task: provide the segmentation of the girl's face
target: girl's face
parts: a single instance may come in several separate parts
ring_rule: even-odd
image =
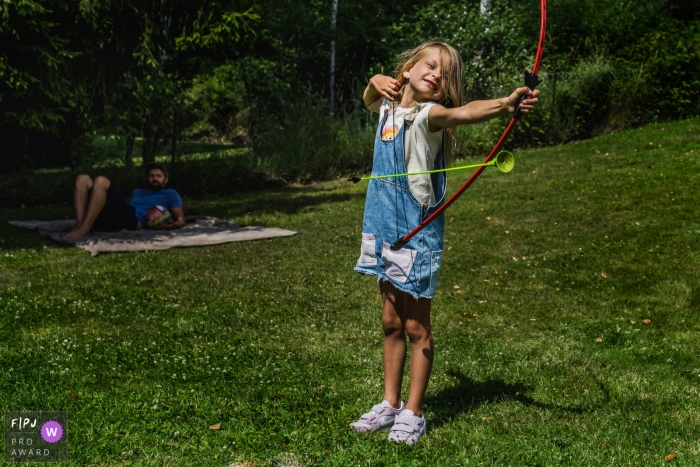
[[[425,102],[427,101],[438,102],[442,100],[444,96],[444,91],[442,75],[442,55],[440,50],[436,48],[431,48],[412,68],[403,72],[403,76],[407,83],[412,88],[417,102]]]

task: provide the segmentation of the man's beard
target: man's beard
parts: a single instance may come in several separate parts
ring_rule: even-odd
[[[163,185],[162,185],[157,181],[151,182],[153,183],[148,184],[148,191],[152,192],[156,192],[161,190],[162,188],[163,190]]]

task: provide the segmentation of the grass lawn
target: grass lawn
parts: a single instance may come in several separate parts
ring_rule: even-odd
[[[385,434],[356,435],[347,426],[382,396],[382,339],[377,282],[351,271],[358,257],[366,185],[337,182],[225,198],[185,199],[185,212],[237,219],[241,224],[273,226],[299,231],[297,237],[159,252],[107,254],[92,258],[83,250],[62,246],[5,223],[12,219],[55,219],[70,215],[69,206],[0,210],[0,410],[67,410],[70,465],[421,466],[700,465],[700,457],[700,119],[650,126],[571,145],[515,153],[517,166],[509,175],[491,169],[447,212],[446,253],[432,315],[437,357],[424,405],[429,432],[415,448],[388,443]],[[451,174],[450,191],[456,189],[469,173]]]

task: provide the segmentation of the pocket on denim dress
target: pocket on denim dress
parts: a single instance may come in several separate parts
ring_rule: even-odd
[[[374,234],[370,234],[362,233],[361,254],[358,260],[358,265],[365,266],[377,266],[376,247],[376,238]]]
[[[390,278],[402,283],[406,282],[414,265],[417,253],[416,251],[403,248],[396,251],[391,250],[390,245],[383,241],[383,245],[381,257],[385,267],[385,274]]]

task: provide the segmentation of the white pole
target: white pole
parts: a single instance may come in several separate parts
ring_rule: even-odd
[[[480,0],[480,12],[482,15],[486,13],[490,10],[491,4],[491,0]]]
[[[331,29],[330,58],[330,67],[329,90],[329,113],[332,117],[334,113],[334,108],[335,64],[335,35],[337,12],[338,4],[338,0],[332,0]]]
[[[480,13],[482,17],[490,13],[491,5],[491,0],[480,0]],[[477,66],[481,61],[483,50],[478,50],[475,54],[473,60],[473,65]]]

